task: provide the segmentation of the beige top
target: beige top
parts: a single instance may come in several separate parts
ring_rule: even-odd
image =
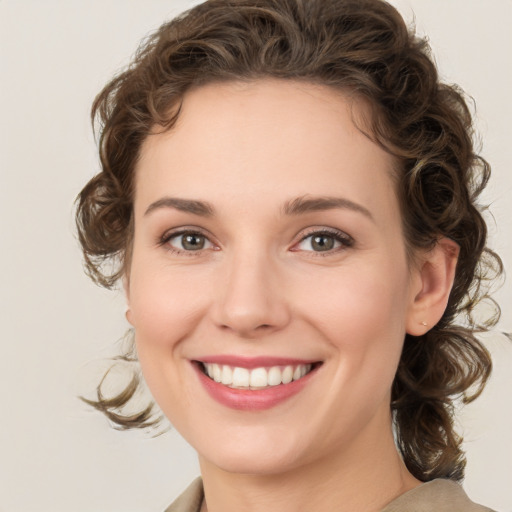
[[[494,512],[490,509],[474,503],[469,499],[460,485],[454,481],[442,479],[438,479],[423,484],[405,493],[387,505],[381,512]],[[204,498],[202,479],[197,477],[181,496],[168,507],[164,512],[199,512]]]

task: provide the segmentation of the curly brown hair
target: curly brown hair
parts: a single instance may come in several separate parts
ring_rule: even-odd
[[[454,429],[454,404],[461,399],[466,403],[479,396],[492,370],[489,353],[475,335],[492,327],[499,317],[499,309],[489,296],[489,287],[503,271],[500,258],[486,247],[487,228],[476,200],[490,178],[489,164],[474,151],[472,118],[462,92],[456,87],[440,83],[427,42],[410,32],[397,10],[382,0],[208,0],[165,24],[143,42],[129,67],[108,83],[95,100],[92,109],[92,122],[99,121],[101,170],[83,189],[77,199],[76,219],[87,272],[99,284],[111,288],[129,268],[133,228],[133,202],[134,170],[142,144],[156,123],[170,130],[178,117],[180,102],[188,89],[212,82],[254,80],[268,77],[317,83],[352,92],[370,104],[373,112],[367,135],[396,157],[401,164],[395,177],[407,245],[412,255],[415,249],[433,247],[442,236],[457,242],[460,249],[454,285],[443,318],[421,338],[407,335],[392,391],[392,408],[398,446],[409,470],[416,478],[425,481],[440,477],[462,480],[466,462],[461,447],[462,439]],[[151,403],[140,413],[124,415],[123,410],[141,383],[136,373],[127,388],[117,396],[105,398],[99,384],[97,400],[89,401],[121,428],[144,427],[157,422]],[[474,318],[474,307],[483,300],[491,301],[494,310],[484,321]],[[137,361],[133,351],[121,357]]]

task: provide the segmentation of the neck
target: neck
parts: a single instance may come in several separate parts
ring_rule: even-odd
[[[377,512],[397,497],[420,484],[407,470],[395,446],[389,421],[389,428],[377,438],[369,432],[362,432],[348,449],[333,450],[329,457],[296,467],[280,473],[266,474],[243,474],[227,472],[199,457],[205,492],[205,502],[202,512],[232,512],[242,510],[249,512],[261,512],[271,510],[280,510],[280,512],[295,512],[299,510],[313,510],[320,512],[336,510],[340,512]]]

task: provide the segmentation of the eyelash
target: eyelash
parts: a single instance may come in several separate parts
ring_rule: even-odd
[[[334,242],[340,244],[338,247],[324,251],[302,251],[314,254],[315,258],[316,256],[325,257],[344,250],[354,245],[354,239],[349,235],[339,230],[323,228],[319,229],[311,228],[290,250],[294,252],[301,252],[296,247],[304,242],[309,238],[323,236],[334,239]],[[175,254],[191,257],[198,256],[205,250],[210,248],[194,250],[179,249],[170,245],[171,240],[187,235],[202,237],[215,248],[215,244],[213,244],[207,235],[198,230],[190,229],[180,229],[182,230],[165,233],[159,241],[158,245],[165,246],[167,250]]]
[[[170,245],[171,240],[188,235],[201,237],[211,244],[215,247],[207,235],[198,230],[190,229],[185,228],[177,231],[169,232],[165,233],[161,238],[158,245],[165,246],[168,251],[180,255],[184,255],[190,257],[199,256],[205,249],[191,250],[179,249]]]
[[[294,246],[295,247],[303,243],[309,238],[325,236],[334,239],[334,241],[339,243],[339,247],[323,251],[303,251],[314,254],[315,257],[326,257],[344,250],[353,246],[354,244],[354,239],[349,235],[339,230],[324,228],[319,229],[317,228],[311,228],[311,230],[304,235]],[[299,251],[300,249],[291,249],[294,251]]]

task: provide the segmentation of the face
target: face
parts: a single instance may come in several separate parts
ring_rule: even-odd
[[[407,264],[399,208],[392,182],[394,159],[360,132],[353,122],[365,107],[334,90],[310,84],[265,80],[246,84],[236,83],[207,85],[187,93],[177,125],[169,132],[150,135],[144,143],[136,171],[135,228],[131,266],[127,280],[127,296],[142,370],[155,399],[174,426],[199,453],[201,460],[229,471],[249,473],[276,473],[329,458],[346,456],[357,447],[371,449],[390,428],[390,392],[417,289],[416,273]]]

